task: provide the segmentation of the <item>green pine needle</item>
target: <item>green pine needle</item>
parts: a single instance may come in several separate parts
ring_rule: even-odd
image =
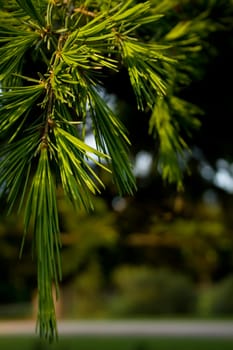
[[[37,169],[30,187],[25,209],[25,219],[24,223],[25,229],[25,234],[27,234],[31,225],[33,229],[33,235],[36,247],[38,291],[38,326],[40,335],[44,338],[52,339],[57,336],[56,322],[56,318],[52,291],[55,284],[57,298],[59,294],[58,289],[58,283],[61,279],[62,272],[61,272],[60,249],[61,245],[56,194],[54,178],[50,167],[48,149],[41,145],[41,147]]]
[[[110,172],[119,193],[132,195],[136,189],[136,183],[129,158],[130,142],[125,128],[115,113],[108,105],[97,89],[104,84],[106,76],[117,73],[125,67],[135,94],[138,108],[151,113],[150,132],[159,139],[159,164],[164,180],[182,184],[182,171],[179,162],[189,147],[179,133],[181,128],[187,132],[199,124],[195,116],[198,110],[176,97],[176,82],[187,83],[192,66],[184,69],[183,60],[200,49],[200,28],[207,28],[205,17],[201,18],[192,26],[193,21],[178,24],[163,33],[160,27],[161,11],[170,11],[177,1],[164,0],[159,3],[150,1],[136,3],[132,0],[124,1],[110,1],[12,0],[8,2],[2,2],[0,32],[0,78],[1,82],[0,103],[0,193],[7,198],[9,211],[16,207],[19,213],[24,211],[24,234],[21,253],[26,235],[32,231],[34,252],[37,263],[38,301],[38,313],[37,324],[40,337],[52,340],[57,338],[57,329],[53,290],[59,295],[59,282],[62,276],[60,253],[61,246],[57,200],[57,189],[62,187],[64,194],[77,210],[83,207],[88,211],[93,209],[92,196],[100,193],[105,186],[98,173],[98,168]],[[143,28],[157,26],[156,40],[140,40],[140,32]],[[86,135],[90,132],[90,123],[97,149],[88,146],[85,142]]]

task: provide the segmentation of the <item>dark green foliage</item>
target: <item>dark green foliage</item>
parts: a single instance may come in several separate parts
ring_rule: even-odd
[[[115,305],[113,300],[113,307],[115,311],[120,316],[143,316],[145,317],[157,315],[181,315],[194,313],[196,301],[196,295],[193,283],[184,275],[172,271],[161,269],[157,270],[153,268],[143,267],[135,267],[125,266],[115,271],[114,278],[115,285],[119,289],[120,297],[117,298],[117,304]]]
[[[233,314],[233,301],[232,297],[233,291],[233,277],[231,274],[230,276],[226,278],[219,283],[218,283],[214,289],[214,291],[210,304],[210,311],[213,315],[222,316],[232,316]]]

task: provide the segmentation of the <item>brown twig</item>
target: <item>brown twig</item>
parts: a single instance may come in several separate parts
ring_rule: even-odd
[[[76,8],[72,11],[77,12],[83,14],[87,16],[92,17],[94,18],[96,15],[94,12],[90,11],[89,11],[83,7],[78,7],[80,8]]]

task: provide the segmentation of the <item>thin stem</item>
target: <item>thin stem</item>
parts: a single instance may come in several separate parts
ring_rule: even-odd
[[[93,12],[88,10],[84,7],[78,7],[80,8],[76,8],[72,11],[76,12],[86,15],[86,16],[93,17],[93,18],[96,17],[96,13]]]

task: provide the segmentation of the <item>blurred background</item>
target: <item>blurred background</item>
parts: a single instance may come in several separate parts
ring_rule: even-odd
[[[232,84],[233,41],[232,30],[232,1],[216,1],[210,15],[211,19],[220,23],[219,28],[209,33],[203,49],[196,62],[196,71],[189,83],[179,89],[179,96],[198,106],[204,113],[200,117],[202,126],[188,138],[191,151],[186,157],[190,172],[184,172],[184,191],[177,191],[176,185],[164,184],[156,164],[157,145],[154,139],[148,135],[149,114],[136,111],[136,104],[125,72],[107,79],[104,93],[107,99],[126,125],[132,145],[130,151],[134,172],[137,179],[138,190],[133,197],[119,197],[110,177],[106,174],[101,174],[107,188],[100,196],[93,198],[95,209],[92,213],[76,212],[69,206],[63,197],[62,193],[58,193],[60,220],[63,247],[62,252],[63,278],[61,285],[61,294],[57,307],[58,318],[67,319],[136,319],[186,317],[191,318],[233,318],[233,157],[232,122],[233,113]],[[1,208],[0,221],[0,319],[23,319],[34,318],[36,313],[36,267],[31,254],[31,238],[27,237],[22,259],[18,260],[23,231],[22,219],[15,214],[5,216],[4,211],[6,204],[3,200],[0,204]],[[197,9],[189,0],[189,6],[176,8],[175,15],[181,20],[192,18]],[[203,1],[198,1],[200,11],[205,10]],[[93,143],[91,133],[88,142]]]

